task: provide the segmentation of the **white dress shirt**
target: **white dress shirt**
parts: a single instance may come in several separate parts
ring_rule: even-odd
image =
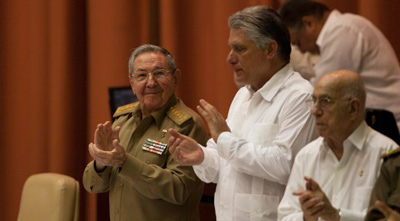
[[[309,52],[302,53],[298,47],[294,45],[293,44],[291,48],[290,63],[294,70],[300,73],[302,77],[308,80],[310,80],[315,77],[315,73],[314,66],[318,61],[319,59],[319,55],[317,54],[313,54]]]
[[[278,206],[283,194],[295,156],[300,149],[313,138],[313,119],[305,102],[310,96],[312,89],[311,84],[291,69],[290,65],[286,65],[271,78],[262,88],[255,92],[243,86],[237,93],[230,107],[227,122],[232,132],[223,132],[218,138],[217,145],[211,138],[207,144],[207,148],[203,148],[205,159],[200,165],[194,166],[195,173],[205,182],[218,183],[215,195],[215,206],[217,220],[223,221],[246,220],[276,220]]]
[[[297,196],[292,195],[293,191],[305,189],[305,176],[313,178],[319,185],[322,190],[330,201],[333,207],[341,210],[341,220],[348,220],[350,221],[363,220],[368,206],[372,189],[379,174],[382,154],[389,150],[397,147],[397,144],[389,138],[375,131],[371,128],[363,121],[357,128],[344,142],[344,151],[340,162],[321,136],[303,148],[296,157],[287,187],[283,198],[279,206],[279,220],[303,220],[303,213]]]
[[[360,16],[352,14],[342,14],[338,11],[334,10],[330,14],[319,35],[317,41],[320,51],[320,61],[314,66],[316,77],[312,82],[316,82],[320,77],[327,73],[340,69],[347,69],[359,73],[365,85],[367,95],[366,104],[366,108],[385,109],[392,112],[396,119],[399,130],[400,128],[400,67],[395,53],[390,43],[380,31],[368,20]]]

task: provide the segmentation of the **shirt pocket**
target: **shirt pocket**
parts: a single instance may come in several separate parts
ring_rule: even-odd
[[[356,209],[360,211],[367,209],[368,205],[369,205],[370,197],[372,192],[373,186],[365,186],[363,187],[359,187],[355,188],[354,195],[355,193],[354,198],[355,199],[353,202],[352,208]]]
[[[256,123],[250,128],[248,135],[248,140],[254,143],[259,144],[272,144],[273,141],[276,137],[279,131],[279,126],[278,124],[274,124]]]
[[[277,210],[279,203],[279,197],[277,196],[266,195],[256,194],[235,194],[234,203],[234,220],[249,220],[253,221],[264,220],[276,220],[277,216]]]

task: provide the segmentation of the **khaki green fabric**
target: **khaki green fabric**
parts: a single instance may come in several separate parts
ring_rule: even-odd
[[[375,203],[376,200],[379,200],[383,202],[393,209],[400,213],[400,148],[397,148],[389,153],[384,157],[385,161],[382,165],[380,175],[374,187],[371,197],[369,208],[365,220],[385,220],[384,215],[376,208]]]
[[[165,106],[141,120],[139,103],[130,104],[119,108],[114,115],[115,120],[112,127],[121,126],[120,135],[120,144],[126,149],[127,157],[122,167],[109,167],[99,174],[94,170],[94,161],[90,162],[84,171],[83,180],[85,189],[92,193],[96,193],[109,191],[110,201],[110,219],[114,221],[121,220],[125,221],[138,220],[169,220],[173,221],[186,220],[199,220],[198,206],[203,190],[203,184],[196,176],[192,167],[182,166],[172,159],[167,149],[160,155],[142,149],[143,144],[149,139],[155,140],[168,145],[169,135],[166,130],[172,128],[195,139],[198,143],[205,145],[207,138],[201,118],[195,112],[184,105],[182,101],[172,96]]]

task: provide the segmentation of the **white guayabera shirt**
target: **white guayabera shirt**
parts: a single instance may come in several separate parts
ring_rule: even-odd
[[[215,195],[215,206],[217,220],[227,220],[231,221],[238,220],[276,220],[278,206],[283,194],[296,153],[313,138],[313,119],[305,101],[311,97],[312,85],[287,65],[279,71],[261,88],[255,92],[243,86],[237,93],[230,107],[227,122],[232,132],[223,132],[218,138],[217,145],[211,138],[207,144],[207,148],[203,148],[205,158],[201,165],[194,166],[195,173],[202,181],[217,183],[217,187]]]
[[[382,162],[381,157],[386,151],[399,147],[396,143],[387,137],[375,131],[371,128],[363,121],[358,127],[344,142],[344,151],[340,162],[321,137],[312,142],[302,149],[296,157],[283,200],[279,206],[279,220],[303,220],[303,213],[297,196],[292,195],[293,191],[305,189],[305,184],[304,175],[313,178],[319,185],[330,201],[333,207],[341,210],[341,220],[348,220],[350,221],[363,220],[367,210],[372,190],[380,171],[380,167]]]

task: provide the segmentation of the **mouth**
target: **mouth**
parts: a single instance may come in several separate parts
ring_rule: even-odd
[[[153,95],[161,93],[161,91],[148,91],[144,92],[144,95]]]

